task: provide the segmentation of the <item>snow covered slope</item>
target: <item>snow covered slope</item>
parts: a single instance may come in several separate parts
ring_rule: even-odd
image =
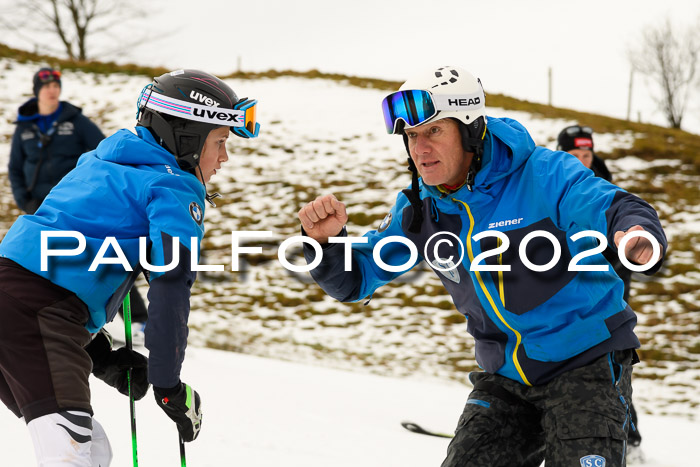
[[[415,467],[438,466],[442,462],[449,440],[410,433],[399,425],[405,418],[442,431],[453,431],[470,389],[459,384],[362,374],[202,348],[188,349],[183,376],[203,397],[203,425],[200,438],[186,445],[188,467],[270,467],[283,465],[289,467]],[[648,467],[691,467],[697,465],[696,451],[697,425],[683,418],[653,416],[642,414],[640,418]],[[164,467],[180,465],[176,427],[156,405],[150,390],[146,397],[136,405],[139,465],[145,467]],[[131,466],[131,443],[128,399],[98,380],[92,380],[94,410],[98,419],[105,428],[112,443],[115,467]],[[10,466],[30,466],[34,463],[31,442],[24,424],[6,411],[0,418],[0,431],[3,439],[2,464]]]

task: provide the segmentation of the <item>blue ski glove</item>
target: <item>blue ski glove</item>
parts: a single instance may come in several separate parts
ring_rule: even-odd
[[[201,428],[202,418],[201,402],[199,394],[188,385],[181,382],[173,388],[164,388],[154,387],[154,393],[157,403],[164,411],[176,424],[179,432],[185,442],[190,442],[197,438]]]
[[[148,359],[140,353],[123,347],[112,351],[112,338],[106,330],[101,329],[85,348],[93,363],[92,373],[97,377],[116,389],[124,395],[129,395],[127,376],[128,370],[132,368],[131,381],[131,390],[135,400],[139,400],[145,396],[150,385],[148,381]]]

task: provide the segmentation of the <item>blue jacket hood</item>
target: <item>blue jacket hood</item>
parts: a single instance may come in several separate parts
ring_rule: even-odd
[[[122,129],[115,133],[115,137],[105,139],[99,144],[95,150],[95,156],[99,159],[124,165],[171,165],[180,170],[174,155],[169,152],[157,143],[151,133],[145,128],[140,126],[135,128],[137,135],[128,130]],[[143,145],[144,142],[150,146],[151,151],[143,151]]]
[[[528,131],[518,121],[507,118],[502,119],[489,117],[484,145],[484,153],[481,168],[476,176],[475,185],[479,186],[493,183],[511,174],[523,165],[531,155],[536,146]],[[500,151],[500,146],[506,146],[508,151]],[[499,155],[494,158],[494,154]]]
[[[474,185],[474,193],[470,193],[466,185],[456,192],[456,196],[461,198],[479,192],[486,195],[494,183],[507,177],[525,164],[536,148],[536,144],[524,126],[517,121],[509,118],[502,118],[488,117],[487,131],[484,141],[484,151],[481,168],[477,173]],[[431,196],[439,199],[445,196],[437,187],[424,185],[422,179],[420,181],[422,197]]]

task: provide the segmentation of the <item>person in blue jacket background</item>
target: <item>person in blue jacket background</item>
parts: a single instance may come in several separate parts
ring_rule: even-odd
[[[634,332],[637,316],[623,300],[623,284],[602,256],[598,241],[616,248],[625,242],[622,254],[633,263],[647,266],[647,275],[659,270],[668,243],[656,213],[646,202],[595,176],[573,157],[536,146],[526,129],[514,119],[486,117],[482,84],[464,69],[442,66],[408,80],[381,103],[388,133],[403,135],[413,177],[411,187],[403,191],[381,225],[351,245],[351,268],[345,269],[345,247],[331,238],[348,236],[344,226],[347,216],[344,204],[332,195],[321,196],[301,208],[298,214],[304,233],[322,245],[322,260],[310,274],[329,295],[341,301],[359,301],[424,260],[435,270],[458,310],[467,317],[467,331],[474,337],[476,361],[484,371],[469,374],[473,387],[442,466],[538,466],[544,461],[552,465],[624,465],[629,419],[630,376],[639,342]],[[315,251],[305,244],[307,262],[315,260]]]
[[[184,441],[192,441],[199,435],[202,419],[200,395],[179,378],[187,343],[190,290],[195,280],[200,245],[204,232],[204,203],[219,195],[206,193],[206,184],[228,158],[225,145],[230,131],[243,138],[256,137],[260,128],[255,119],[256,100],[241,98],[225,83],[211,74],[195,70],[177,70],[158,77],[140,93],[137,131],[120,130],[81,157],[77,167],[57,184],[34,215],[19,216],[0,245],[0,398],[15,415],[25,418],[40,466],[68,457],[76,460],[69,465],[108,465],[111,458],[109,444],[92,413],[88,381],[90,372],[127,395],[127,369],[134,368],[131,386],[135,399],[143,398],[152,383],[157,403],[175,423]],[[145,338],[150,358],[124,348],[114,351],[102,325],[112,320],[139,273],[146,273],[149,283],[149,315]]]
[[[33,214],[52,188],[71,170],[76,166],[78,159],[83,153],[95,149],[104,136],[100,130],[89,118],[82,114],[82,109],[60,99],[62,84],[60,71],[45,67],[37,71],[33,78],[33,90],[34,96],[19,107],[15,131],[13,135],[8,170],[8,174],[14,198],[19,208],[26,213]]]

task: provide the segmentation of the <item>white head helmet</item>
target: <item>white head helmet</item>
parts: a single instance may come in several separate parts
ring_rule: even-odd
[[[480,81],[467,71],[456,67],[446,66],[420,73],[405,82],[399,90],[387,96],[381,103],[387,131],[391,134],[402,134],[408,157],[409,170],[413,173],[412,187],[403,191],[410,201],[413,211],[409,231],[418,233],[423,220],[421,200],[419,190],[418,171],[411,157],[407,135],[403,132],[407,128],[413,128],[428,122],[453,117],[457,122],[464,151],[473,154],[465,183],[469,190],[473,189],[476,173],[480,171],[486,131],[485,95]]]

